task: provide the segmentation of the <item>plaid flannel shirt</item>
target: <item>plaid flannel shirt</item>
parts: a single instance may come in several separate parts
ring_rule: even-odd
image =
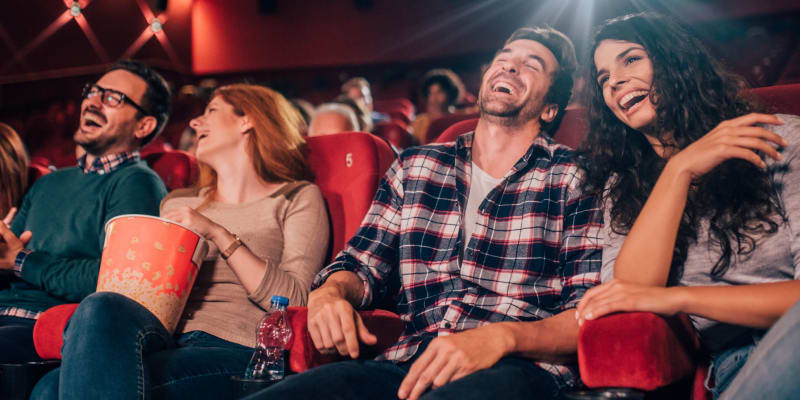
[[[90,166],[86,164],[86,155],[84,155],[78,159],[78,165],[86,174],[91,173],[99,174],[100,175],[107,174],[114,171],[130,160],[139,161],[141,158],[139,150],[137,150],[130,152],[123,152],[104,156],[96,157]]]
[[[397,343],[386,350],[379,358],[400,362],[411,359],[424,339],[479,327],[492,322],[509,321],[534,321],[550,317],[575,306],[586,290],[599,283],[602,215],[594,198],[582,195],[578,190],[579,178],[571,149],[554,143],[547,136],[539,135],[524,155],[480,204],[478,220],[471,238],[463,241],[462,218],[468,196],[473,134],[467,134],[450,143],[413,148],[402,153],[382,179],[374,200],[360,228],[332,264],[323,269],[316,277],[313,287],[318,287],[333,273],[343,270],[355,272],[363,280],[364,292],[361,308],[368,307],[387,296],[395,297],[406,329]],[[539,364],[554,375],[562,386],[574,383],[577,371],[574,365]]]

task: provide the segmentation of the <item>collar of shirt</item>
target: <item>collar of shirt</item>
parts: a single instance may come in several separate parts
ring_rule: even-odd
[[[531,145],[526,152],[509,171],[504,177],[504,179],[513,179],[526,172],[529,167],[533,164],[532,161],[541,157],[549,160],[553,158],[554,140],[544,133],[539,133],[536,137]],[[456,153],[462,162],[470,162],[475,131],[459,136],[456,141]]]
[[[91,165],[87,165],[86,162],[87,154],[78,159],[78,165],[83,171],[86,174],[94,173],[100,175],[111,173],[122,166],[129,161],[138,161],[141,159],[140,152],[138,150],[131,152],[124,152],[98,157],[93,161]]]

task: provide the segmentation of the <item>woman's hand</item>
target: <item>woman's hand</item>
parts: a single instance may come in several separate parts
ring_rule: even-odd
[[[682,311],[683,296],[680,287],[668,287],[648,286],[620,281],[616,279],[588,290],[579,303],[576,314],[579,324],[586,320],[591,320],[615,312],[632,312],[636,311],[651,312],[666,316],[670,316]]]
[[[213,240],[215,235],[222,227],[188,206],[184,206],[168,211],[161,215],[161,217],[171,220],[186,226],[198,233],[207,239]]]
[[[687,147],[671,158],[668,164],[687,174],[692,181],[702,176],[721,163],[729,159],[738,158],[748,161],[761,168],[765,168],[766,164],[755,151],[759,151],[776,160],[780,160],[781,156],[772,144],[779,146],[788,145],[782,137],[766,129],[754,125],[760,123],[776,125],[782,125],[783,121],[775,115],[753,113],[728,120],[722,122],[704,136]]]

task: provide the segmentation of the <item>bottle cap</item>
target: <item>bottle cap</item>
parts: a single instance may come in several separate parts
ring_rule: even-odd
[[[284,306],[288,306],[290,300],[286,297],[277,295],[273,295],[271,298],[271,303],[277,303],[280,305]]]

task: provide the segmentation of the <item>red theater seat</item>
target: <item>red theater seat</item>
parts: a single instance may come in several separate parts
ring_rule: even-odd
[[[403,113],[407,121],[411,121],[415,114],[415,107],[408,99],[402,98],[390,98],[392,99],[375,100],[372,108],[376,111],[388,114],[395,112]]]
[[[769,112],[800,115],[800,83],[796,84],[779,85],[752,89],[749,92],[759,98],[768,109]]]
[[[445,143],[450,142],[456,140],[457,137],[461,135],[475,130],[478,122],[478,118],[474,118],[470,119],[464,120],[455,123],[446,129],[436,139],[433,143]]]
[[[182,151],[172,150],[162,152],[154,152],[142,156],[148,165],[160,176],[168,190],[170,191],[191,186],[197,181],[199,170],[196,158],[190,154]]]
[[[384,139],[385,139],[400,150],[413,146],[413,137],[403,125],[394,121],[389,122],[383,122],[376,124],[373,130],[375,135]]]
[[[361,132],[348,132],[344,133],[307,138],[308,160],[315,175],[315,182],[321,190],[326,201],[331,219],[332,234],[331,241],[331,259],[344,247],[345,242],[356,232],[368,210],[382,176],[394,160],[394,154],[389,146],[383,140],[370,134]]]
[[[436,119],[431,122],[425,135],[425,144],[433,142],[449,127],[458,122],[464,120],[478,118],[480,114],[476,113],[460,113],[444,116]]]

